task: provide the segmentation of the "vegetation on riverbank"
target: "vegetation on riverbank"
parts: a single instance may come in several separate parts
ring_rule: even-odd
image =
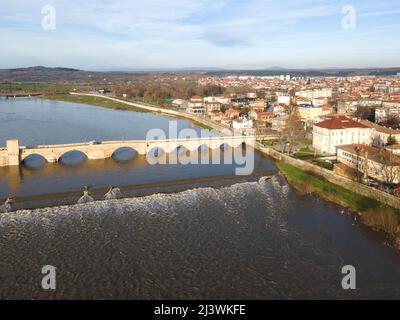
[[[80,95],[59,94],[55,95],[48,95],[41,97],[49,100],[62,101],[76,103],[86,104],[91,105],[118,110],[127,110],[139,112],[150,112],[146,110],[139,108],[120,102],[114,101],[105,98],[90,96]]]
[[[344,188],[304,171],[284,162],[280,161],[275,164],[286,177],[290,184],[300,191],[306,193],[313,193],[327,200],[356,211],[360,213],[363,223],[376,230],[385,232],[396,240],[398,246],[400,249],[400,210],[388,206],[375,200],[358,194],[350,190]]]

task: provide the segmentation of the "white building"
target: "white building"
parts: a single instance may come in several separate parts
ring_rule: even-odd
[[[286,106],[290,105],[291,101],[291,99],[289,95],[290,94],[279,93],[277,96],[277,103],[279,104],[288,105]]]
[[[238,119],[234,119],[232,122],[232,125],[233,129],[241,130],[244,129],[249,129],[253,128],[253,120],[249,119],[239,118]]]
[[[204,104],[203,102],[203,98],[198,96],[193,96],[195,97],[192,97],[188,105],[188,112],[190,113],[197,114],[201,114],[206,113],[206,109]]]
[[[313,131],[313,146],[318,153],[324,154],[335,155],[337,146],[356,144],[364,144],[369,145],[371,144],[372,130],[371,128],[359,122],[355,121],[348,117],[341,115],[328,115],[324,121],[314,124]]]
[[[188,101],[181,99],[175,99],[172,103],[172,105],[176,108],[180,110],[182,110],[186,111],[188,108]]]
[[[323,97],[327,98],[332,97],[333,91],[331,88],[322,88],[324,89],[307,90],[303,90],[295,93],[296,96],[306,98],[312,100],[316,98]]]

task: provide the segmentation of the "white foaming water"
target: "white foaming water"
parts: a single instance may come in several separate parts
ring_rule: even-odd
[[[177,207],[197,208],[204,200],[209,204],[215,203],[228,207],[232,211],[236,211],[235,208],[245,206],[246,196],[259,192],[267,202],[270,202],[272,192],[274,197],[277,195],[287,194],[289,188],[281,174],[271,177],[263,177],[257,182],[247,182],[235,184],[228,187],[223,187],[218,189],[210,188],[203,188],[193,189],[173,194],[155,194],[148,196],[136,198],[116,199],[85,203],[75,205],[54,207],[30,210],[22,210],[1,215],[0,218],[0,224],[9,223],[30,223],[44,219],[50,221],[61,216],[75,215],[79,214],[81,215],[97,213],[101,214],[110,211],[120,214],[127,212],[133,212],[143,214],[167,214],[176,210]]]

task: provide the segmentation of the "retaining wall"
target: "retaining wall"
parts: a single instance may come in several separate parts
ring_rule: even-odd
[[[295,167],[323,178],[332,183],[345,188],[366,197],[371,198],[395,208],[400,209],[400,198],[382,191],[357,182],[347,178],[338,175],[332,171],[320,167],[311,163],[293,158],[283,154],[270,148],[264,147],[257,143],[257,149],[261,152],[275,159],[289,164]]]

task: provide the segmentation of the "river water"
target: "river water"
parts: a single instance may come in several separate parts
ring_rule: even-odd
[[[383,244],[384,238],[356,222],[342,208],[311,195],[301,195],[289,186],[281,175],[275,175],[269,180],[252,177],[221,179],[232,173],[232,166],[148,167],[137,157],[130,162],[102,161],[87,161],[77,166],[54,164],[32,169],[23,165],[16,182],[6,168],[0,169],[1,192],[4,196],[11,193],[25,196],[73,191],[85,181],[99,187],[114,182],[128,185],[164,182],[166,190],[153,186],[151,190],[172,192],[90,204],[21,211],[0,215],[0,298],[18,298],[33,299],[50,298],[195,299],[306,299],[317,298],[338,299],[400,298],[400,253]],[[101,137],[89,130],[82,129],[88,140],[107,140],[140,138],[148,128],[168,122],[168,118],[157,115],[103,109],[89,106],[34,100],[2,101],[0,103],[0,139],[19,137],[23,144],[50,143],[59,143],[83,140],[78,131],[90,119],[107,119],[115,124],[97,128],[96,124],[107,122],[93,120],[92,127]],[[54,292],[41,290],[41,268],[46,265],[57,267],[57,288]],[[341,268],[346,265],[353,265],[357,271],[357,291],[344,291],[341,286]],[[257,173],[276,169],[266,158],[256,155]],[[181,185],[168,186],[168,182],[178,179],[185,179]],[[190,126],[187,121],[179,121],[182,128]],[[68,126],[75,127],[68,138]],[[200,180],[209,176],[219,178]]]

